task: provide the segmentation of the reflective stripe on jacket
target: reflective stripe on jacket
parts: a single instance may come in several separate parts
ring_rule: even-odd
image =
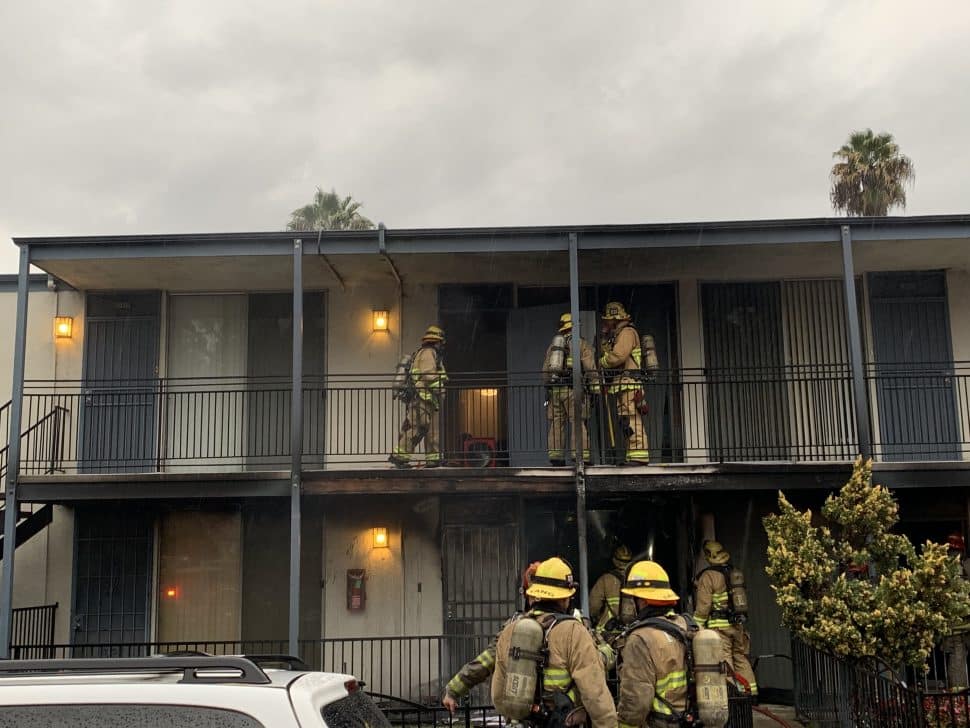
[[[547,632],[548,660],[543,672],[545,700],[553,692],[565,692],[577,706],[585,707],[594,728],[613,728],[617,725],[614,703],[607,686],[603,660],[590,633],[580,620],[569,618],[563,619],[550,629],[556,615],[537,610],[528,613],[536,618]],[[500,701],[505,685],[513,625],[509,624],[503,629],[497,641],[495,670],[492,679],[492,697]]]
[[[697,578],[695,586],[695,610],[694,617],[699,626],[714,629],[726,629],[731,626],[730,615],[730,606],[727,583],[724,573],[718,569],[709,568],[703,571]]]
[[[433,346],[423,346],[415,353],[411,369],[411,376],[417,393],[420,398],[437,408],[440,403],[448,377],[446,371]]]
[[[642,355],[639,336],[636,330],[628,322],[623,322],[619,326],[611,341],[607,342],[599,361],[600,367],[604,370],[614,370],[614,380],[608,389],[613,394],[626,390],[638,390],[641,386],[638,377],[633,377],[630,373],[639,373],[641,367]]]
[[[644,626],[629,632],[623,650],[618,708],[618,726],[631,728],[645,725],[650,715],[669,716],[686,711],[688,678],[686,670],[686,646],[674,636],[655,628]],[[686,619],[669,613],[666,618],[683,631],[687,629]]]

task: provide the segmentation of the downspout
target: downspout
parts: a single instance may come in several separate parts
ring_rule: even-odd
[[[387,252],[386,237],[386,225],[381,221],[378,225],[378,253],[387,263],[397,283],[398,296],[399,326],[399,358],[404,356],[404,339],[403,335],[404,331],[404,299],[403,280],[393,261]]]

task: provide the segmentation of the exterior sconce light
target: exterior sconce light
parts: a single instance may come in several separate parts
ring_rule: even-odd
[[[373,527],[372,532],[373,548],[389,548],[388,530],[386,527]]]
[[[54,336],[58,339],[68,339],[72,338],[73,332],[73,318],[69,316],[56,316],[54,319]]]
[[[388,332],[389,320],[389,312],[386,310],[379,310],[375,309],[372,311],[373,317],[373,332]]]
[[[179,595],[177,587],[169,587],[165,589],[165,594],[166,598],[171,599],[177,599]]]

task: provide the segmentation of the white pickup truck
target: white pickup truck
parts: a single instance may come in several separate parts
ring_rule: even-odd
[[[311,671],[297,659],[281,656],[247,657],[235,656],[163,656],[146,658],[0,661],[0,728],[277,728],[387,728],[389,722],[353,676]]]

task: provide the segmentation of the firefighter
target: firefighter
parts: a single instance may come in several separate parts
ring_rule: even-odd
[[[700,626],[717,631],[722,641],[722,659],[744,680],[751,695],[756,698],[758,693],[757,681],[749,659],[751,644],[750,635],[745,626],[747,619],[747,592],[743,592],[743,610],[738,603],[742,599],[729,584],[731,573],[740,574],[731,564],[731,556],[718,541],[708,540],[703,543],[704,556],[709,565],[698,574],[695,581],[695,609],[694,618]],[[742,582],[740,589],[745,590]]]
[[[413,354],[408,375],[407,415],[402,425],[398,443],[389,459],[396,467],[408,468],[417,445],[424,440],[425,462],[427,467],[438,467],[442,461],[440,437],[440,411],[443,403],[448,377],[443,363],[442,352],[445,339],[444,331],[436,325],[430,325],[423,335],[420,348]]]
[[[550,718],[546,725],[583,725],[588,715],[592,728],[614,728],[617,724],[614,704],[606,682],[606,670],[593,638],[585,626],[569,612],[578,584],[573,580],[572,567],[558,556],[540,563],[525,594],[533,600],[529,613],[513,624],[507,625],[500,634],[497,642],[495,671],[492,680],[492,697],[496,706],[506,702],[507,676],[513,657],[510,647],[519,622],[526,622],[526,616],[535,619],[543,630],[541,678],[542,691],[541,701]]]
[[[641,411],[644,396],[642,370],[642,358],[640,338],[622,304],[617,302],[609,302],[602,317],[605,337],[598,365],[609,379],[608,393],[616,398],[616,406],[626,444],[625,464],[649,464],[649,448]]]
[[[970,643],[970,625],[965,624],[953,625],[951,633],[943,639],[941,647],[946,656],[948,684],[951,688],[965,688],[969,687],[967,660]],[[959,533],[951,533],[947,540],[948,551],[951,556],[959,560],[961,564],[961,573],[965,579],[970,579],[970,559],[966,558],[966,547],[964,537]]]
[[[680,597],[671,589],[668,574],[659,564],[651,561],[639,561],[630,568],[623,585],[622,593],[634,599],[638,616],[627,634],[621,657],[619,696],[617,714],[619,728],[659,727],[682,725],[677,716],[686,712],[688,707],[688,663],[687,646],[688,624],[685,618],[673,613]],[[678,639],[657,627],[643,622],[655,618],[664,619],[684,636]]]
[[[574,416],[574,401],[572,381],[572,332],[573,324],[571,314],[565,313],[560,317],[558,334],[547,349],[543,365],[543,379],[548,393],[547,416],[549,421],[548,454],[551,466],[562,466],[574,452],[572,442],[567,442],[567,429]],[[579,343],[582,372],[588,377],[596,368],[594,351],[582,337]],[[588,417],[588,403],[584,395],[582,405],[582,439],[583,461],[590,462],[590,454],[587,421]]]
[[[632,553],[626,545],[619,545],[614,550],[612,556],[613,568],[600,576],[590,591],[590,614],[596,630],[611,632],[622,629],[621,608],[621,589],[626,569],[632,559]]]

